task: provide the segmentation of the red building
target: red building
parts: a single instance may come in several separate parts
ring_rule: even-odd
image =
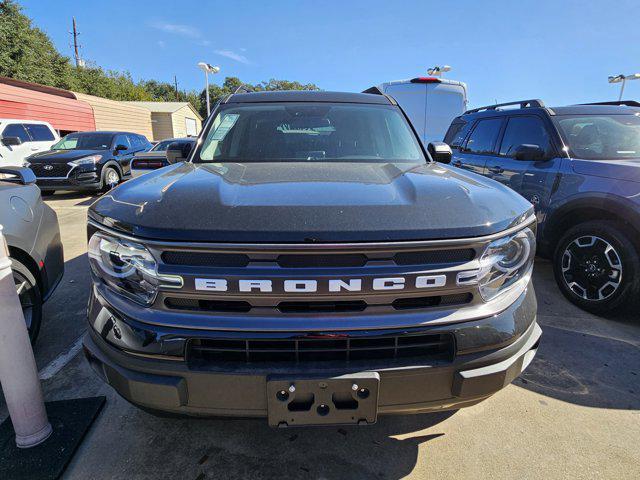
[[[91,131],[96,129],[94,114],[92,107],[87,103],[77,99],[73,92],[4,77],[0,77],[0,118],[4,118],[47,121],[62,135],[77,131]]]

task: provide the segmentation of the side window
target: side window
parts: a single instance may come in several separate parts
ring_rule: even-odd
[[[113,145],[114,148],[119,145],[123,145],[127,147],[127,149],[130,149],[131,147],[130,143],[126,135],[117,135],[114,140]]]
[[[452,149],[456,149],[460,148],[469,130],[471,123],[463,122],[454,122],[450,127],[445,136],[444,141],[445,143],[449,144]]]
[[[42,124],[25,124],[24,126],[29,133],[33,141],[51,141],[55,140],[55,136],[47,126]]]
[[[495,145],[502,123],[502,118],[491,118],[491,119],[479,120],[468,139],[464,150],[470,153],[483,154],[490,154],[495,153]]]
[[[142,143],[140,137],[137,135],[132,134],[128,135],[129,139],[132,149],[136,150],[140,150],[142,147]]]
[[[499,153],[505,156],[513,156],[516,148],[520,145],[525,144],[537,145],[541,147],[546,155],[550,156],[552,152],[552,145],[548,131],[543,122],[539,117],[533,116],[514,116],[509,119],[504,134]]]
[[[16,137],[20,138],[23,143],[31,141],[31,138],[22,124],[10,124],[5,127],[2,133],[2,137]]]

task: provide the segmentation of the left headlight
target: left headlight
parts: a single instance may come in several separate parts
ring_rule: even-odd
[[[72,166],[89,165],[94,165],[99,162],[102,158],[102,155],[96,154],[97,155],[92,155],[84,157],[68,162],[68,164]]]
[[[160,275],[157,271],[157,263],[154,257],[144,245],[124,239],[98,232],[93,234],[89,241],[88,254],[91,269],[95,276],[104,282],[108,287],[141,304],[148,305],[153,302],[160,287],[177,288],[182,287],[182,278],[178,276]]]
[[[511,235],[495,240],[488,245],[480,260],[481,268],[478,277],[479,292],[485,301],[491,300],[531,274],[535,255],[536,245],[535,235],[531,228],[527,227]]]

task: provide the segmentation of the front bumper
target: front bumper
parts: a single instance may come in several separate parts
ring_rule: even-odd
[[[73,167],[66,177],[37,177],[36,183],[42,191],[67,190],[99,190],[101,186],[101,171],[95,167],[87,168]]]
[[[451,362],[430,362],[408,357],[403,363],[379,360],[363,362],[273,364],[245,363],[213,365],[205,369],[192,367],[179,356],[158,355],[152,352],[177,352],[190,335],[203,336],[202,331],[160,327],[137,322],[118,313],[94,290],[90,301],[89,314],[90,328],[84,339],[84,352],[93,369],[125,399],[145,409],[188,415],[212,416],[264,417],[268,414],[267,382],[275,376],[306,377],[310,375],[331,378],[347,374],[377,373],[380,379],[378,410],[379,414],[402,414],[456,409],[478,403],[512,382],[529,364],[536,353],[541,331],[536,322],[536,302],[533,288],[530,283],[525,292],[510,306],[502,312],[483,319],[421,328],[421,332],[448,333],[455,336],[456,354]],[[137,353],[128,352],[123,345],[128,342],[136,347]],[[148,353],[140,352],[141,344]],[[114,347],[117,337],[120,347]],[[109,322],[100,321],[109,318]]]

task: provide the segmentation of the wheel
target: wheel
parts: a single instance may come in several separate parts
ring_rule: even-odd
[[[577,225],[569,229],[556,245],[553,262],[555,278],[563,294],[573,303],[585,310],[595,313],[610,313],[628,306],[637,300],[640,290],[640,282],[638,278],[640,271],[640,260],[638,256],[638,250],[623,227],[613,222],[601,221],[589,221]]]
[[[32,345],[34,345],[40,329],[42,318],[42,295],[37,283],[33,275],[29,269],[18,260],[11,258],[14,281],[19,296],[22,309]]]
[[[116,187],[120,181],[120,176],[117,170],[112,167],[107,167],[103,174],[103,190],[109,190]]]

